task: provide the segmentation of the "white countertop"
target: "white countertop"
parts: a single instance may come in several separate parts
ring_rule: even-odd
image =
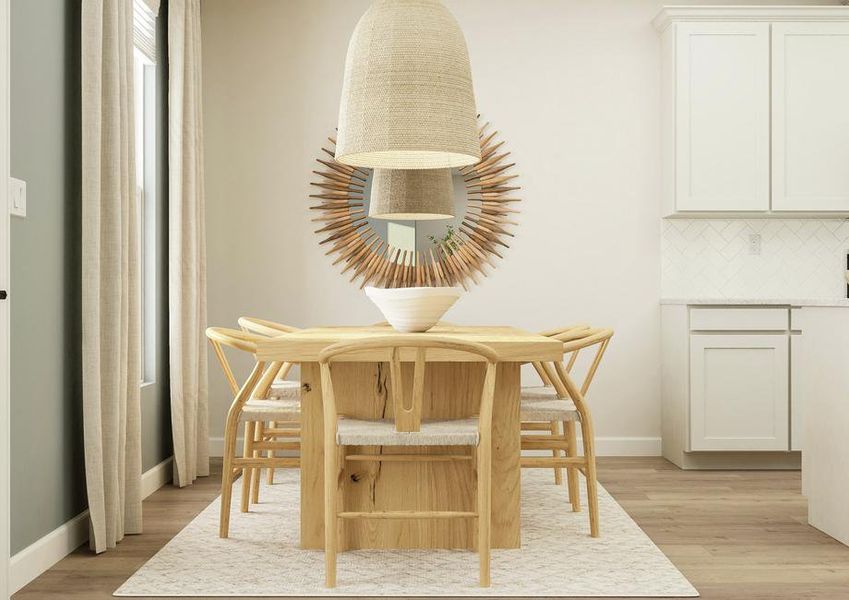
[[[849,307],[849,298],[810,298],[806,299],[794,298],[661,298],[660,304],[665,305],[760,305],[797,306],[802,307],[807,306],[830,307]]]

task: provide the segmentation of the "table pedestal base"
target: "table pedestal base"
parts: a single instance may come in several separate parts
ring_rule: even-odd
[[[473,460],[431,463],[347,461],[339,480],[343,511],[432,510],[474,511],[475,477]],[[492,548],[520,548],[520,428],[519,413],[520,363],[499,363],[494,403],[492,451]],[[360,519],[338,523],[340,549],[381,548],[434,548],[475,549],[475,519]],[[320,373],[318,363],[301,363],[301,376],[308,389],[302,396],[301,496],[301,548],[320,549],[324,546],[323,437]],[[479,407],[484,368],[482,363],[429,363],[427,367],[423,414],[428,418],[461,418],[475,415]],[[333,366],[334,388],[339,413],[355,417],[372,419],[391,416],[386,365],[370,363],[337,363]],[[426,452],[451,454],[472,453],[469,447],[430,447]],[[380,447],[347,447],[346,454],[373,454],[381,452]],[[419,448],[393,448],[386,453],[424,453]],[[408,387],[412,379],[412,364],[403,364],[404,375]]]

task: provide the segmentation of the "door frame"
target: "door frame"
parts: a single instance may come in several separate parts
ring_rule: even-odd
[[[5,600],[9,598],[10,526],[10,369],[10,299],[0,302],[0,599]],[[10,290],[10,229],[8,203],[8,187],[10,164],[10,16],[10,0],[0,0],[0,289]]]

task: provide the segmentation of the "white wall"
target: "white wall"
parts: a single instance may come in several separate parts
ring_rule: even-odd
[[[464,297],[448,316],[462,323],[512,324],[534,330],[582,320],[615,328],[617,332],[590,396],[600,438],[658,438],[660,433],[659,371],[660,213],[659,39],[649,23],[663,3],[653,0],[539,0],[523,2],[504,0],[445,0],[464,30],[470,51],[478,110],[501,131],[518,165],[524,201],[515,242],[494,274]],[[344,59],[350,33],[368,0],[203,0],[204,94],[209,261],[209,323],[230,326],[240,314],[251,314],[302,325],[375,322],[381,316],[364,295],[337,272],[318,245],[306,206],[314,158],[336,122]],[[210,364],[212,437],[220,436],[229,397],[218,367]]]

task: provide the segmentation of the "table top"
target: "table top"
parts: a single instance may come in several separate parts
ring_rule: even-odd
[[[434,335],[460,341],[481,343],[492,348],[503,362],[520,362],[561,360],[563,355],[563,343],[550,338],[508,326],[463,326],[446,323],[439,323],[426,333],[417,335]],[[321,351],[334,343],[365,339],[381,336],[401,336],[387,324],[366,326],[342,326],[310,328],[264,340],[257,344],[257,359],[263,361],[316,362]],[[473,356],[449,350],[434,349],[428,351],[427,362],[447,362],[480,360]],[[367,362],[385,359],[385,352],[371,350],[355,354],[346,355],[346,360],[353,362]],[[400,357],[403,362],[415,360],[415,351],[401,351]]]

